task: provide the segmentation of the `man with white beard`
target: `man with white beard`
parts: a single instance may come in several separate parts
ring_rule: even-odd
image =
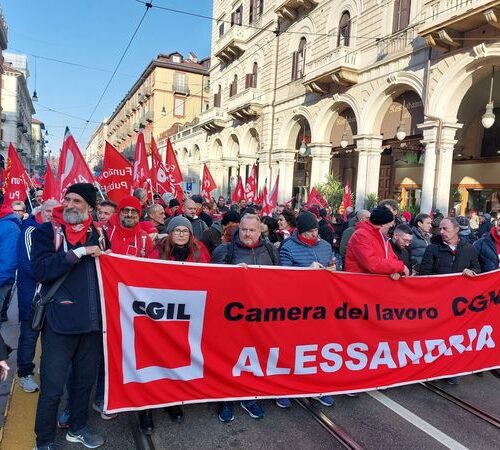
[[[77,183],[67,189],[62,207],[54,208],[52,223],[44,223],[32,233],[31,274],[41,285],[41,295],[45,295],[58,280],[63,282],[56,291],[46,309],[46,316],[41,333],[42,353],[41,358],[40,387],[35,426],[37,449],[49,450],[55,448],[57,412],[70,367],[72,372],[69,393],[69,429],[65,439],[71,442],[80,443],[89,448],[96,448],[104,445],[104,439],[92,431],[87,425],[89,397],[95,380],[99,353],[96,349],[101,348],[101,324],[100,301],[95,259],[110,247],[102,231],[93,225],[91,212],[96,206],[96,191],[91,183]]]

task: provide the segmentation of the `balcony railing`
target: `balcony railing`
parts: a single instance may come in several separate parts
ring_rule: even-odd
[[[321,93],[327,92],[328,86],[334,83],[344,86],[350,86],[358,82],[359,51],[346,46],[341,46],[312,61],[306,63],[303,84],[307,86],[312,90]]]
[[[187,84],[185,83],[175,83],[175,81],[172,85],[172,91],[175,93],[184,95],[188,95],[190,94],[190,90]]]
[[[214,53],[217,58],[224,62],[229,62],[237,58],[246,51],[246,42],[249,36],[249,28],[235,25],[215,43],[214,48],[215,52]]]
[[[293,21],[298,17],[298,11],[301,7],[309,11],[316,7],[318,0],[283,0],[275,10],[275,12],[280,18]]]
[[[261,114],[264,104],[264,94],[260,89],[254,88],[249,88],[230,98],[227,103],[227,109],[230,115],[240,120],[247,120],[255,117]]]
[[[406,29],[400,31],[385,38],[383,38],[377,42],[377,56],[379,60],[389,55],[398,53],[404,51],[410,47],[414,40],[417,36],[416,28],[417,27],[413,26]]]
[[[225,127],[227,122],[228,118],[227,114],[223,108],[214,107],[202,112],[199,116],[199,126],[204,129],[208,132],[214,132],[219,130]]]

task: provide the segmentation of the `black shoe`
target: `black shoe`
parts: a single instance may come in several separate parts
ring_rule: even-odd
[[[494,377],[499,378],[500,378],[500,369],[493,369],[491,370],[490,371],[490,372]]]
[[[167,407],[165,408],[165,412],[167,412],[170,417],[172,421],[179,423],[183,421],[183,415],[184,417],[183,411],[180,406],[176,405],[176,406]]]
[[[144,434],[151,435],[154,430],[153,413],[153,412],[150,408],[149,410],[139,411],[138,416],[141,430]]]

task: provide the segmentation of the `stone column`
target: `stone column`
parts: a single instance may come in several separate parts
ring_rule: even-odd
[[[423,131],[423,138],[420,142],[425,145],[424,162],[421,191],[421,195],[420,212],[429,214],[433,207],[434,201],[434,191],[436,168],[436,151],[437,139],[439,130],[438,123],[433,121],[434,122],[425,122],[417,126]]]
[[[308,146],[311,150],[312,162],[311,171],[310,186],[311,188],[317,184],[325,183],[330,172],[331,151],[332,147],[330,143],[315,143]]]
[[[279,172],[278,201],[280,203],[287,201],[292,197],[293,183],[294,166],[296,158],[297,150],[293,149],[285,149],[273,151],[272,155],[273,177],[275,177],[277,173],[275,167],[279,168]],[[274,183],[274,179],[270,183]]]
[[[453,161],[453,153],[454,147],[457,141],[455,138],[457,130],[464,126],[461,124],[450,124],[444,123],[442,128],[439,151],[437,157],[437,170],[435,184],[435,207],[441,211],[445,216],[448,214],[450,197],[451,180]]]
[[[368,195],[373,194],[378,195],[379,185],[380,164],[382,149],[382,143],[383,137],[380,135],[359,135],[354,137],[356,144],[356,150],[358,153],[358,163],[356,189],[356,202],[355,209],[357,210],[365,208],[365,201]]]
[[[258,189],[260,190],[264,187],[267,178],[267,185],[269,188],[269,184],[273,182],[271,179],[271,175],[269,167],[268,154],[267,152],[263,153],[260,153],[259,157],[258,174]]]

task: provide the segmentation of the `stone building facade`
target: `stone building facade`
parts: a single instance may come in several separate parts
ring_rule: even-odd
[[[238,174],[245,179],[252,164],[258,164],[259,185],[272,184],[278,172],[280,176],[279,199],[284,202],[292,197],[303,200],[312,186],[325,181],[326,174],[334,173],[356,193],[356,208],[362,207],[369,195],[398,198],[405,207],[417,207],[426,212],[436,208],[442,211],[500,210],[500,107],[500,60],[500,0],[249,0],[242,2],[219,0],[213,2],[213,17],[210,86],[210,106],[192,124],[173,136],[173,143],[186,177],[192,179],[200,176],[204,162],[208,165],[222,192],[228,195]],[[492,113],[484,119],[488,103]]]

